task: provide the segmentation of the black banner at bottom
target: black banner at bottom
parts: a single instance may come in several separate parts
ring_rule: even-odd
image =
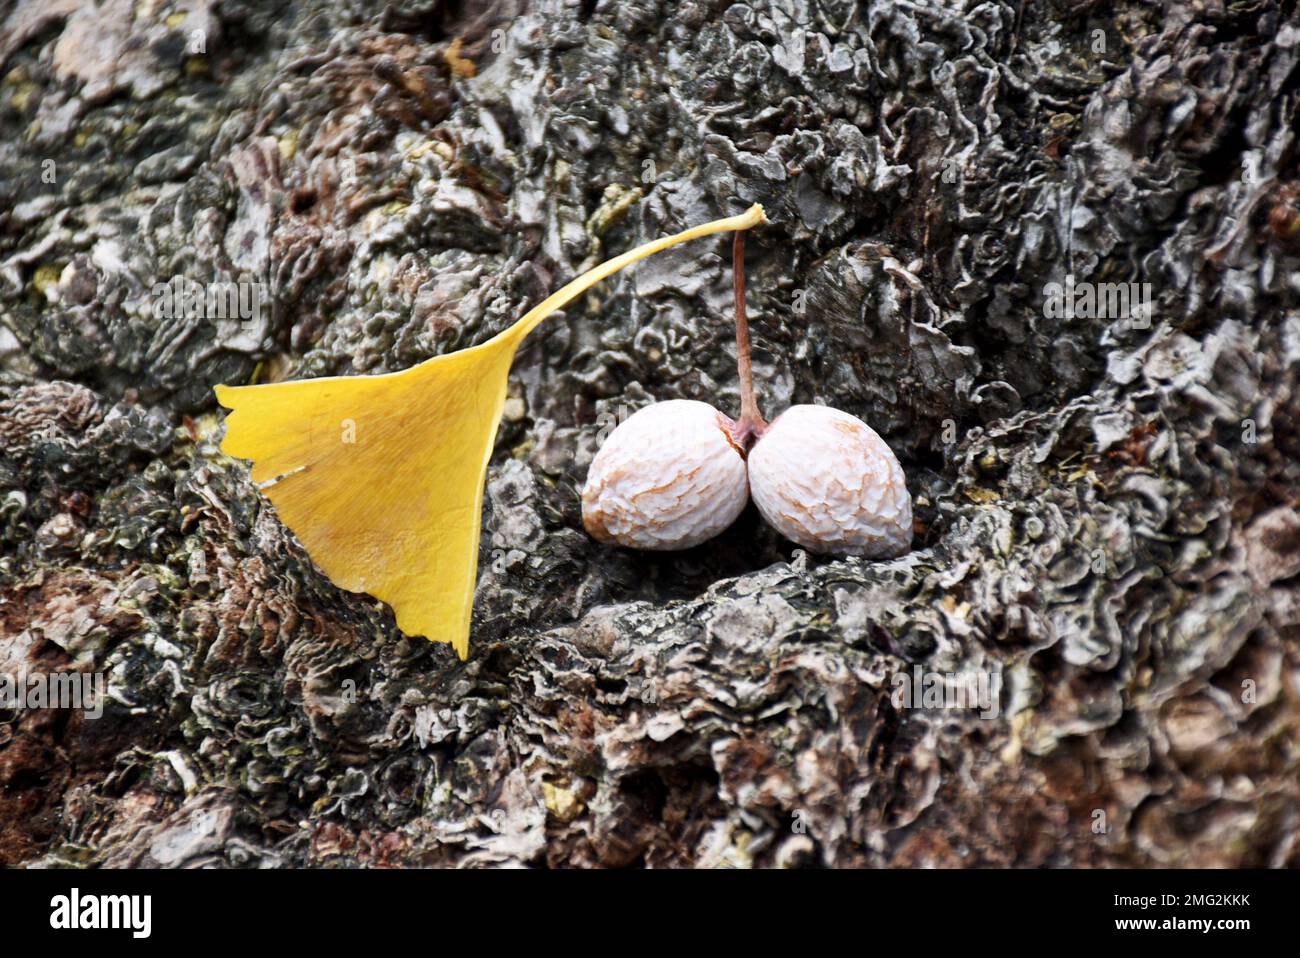
[[[498,950],[514,941],[526,946],[626,947],[629,940],[694,947],[715,941],[730,949],[750,938],[770,948],[784,938],[806,945],[829,936],[850,935],[867,945],[899,939],[974,947],[1012,940],[1082,944],[1099,941],[1184,947],[1195,937],[1222,949],[1281,934],[1298,889],[1293,873],[1259,871],[909,871],[673,872],[477,871],[193,871],[15,870],[0,873],[7,944],[111,945],[132,948],[157,943],[221,949],[283,945],[373,948],[391,934],[394,945],[410,936],[447,945],[486,934],[482,947]]]

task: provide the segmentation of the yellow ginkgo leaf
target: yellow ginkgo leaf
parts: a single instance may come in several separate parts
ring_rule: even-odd
[[[232,457],[253,460],[252,475],[320,569],[340,588],[371,594],[393,606],[398,627],[407,634],[450,643],[463,660],[467,655],[486,473],[506,395],[509,368],[520,343],[542,320],[567,305],[596,283],[640,259],[695,238],[750,228],[767,220],[757,204],[739,216],[717,220],[641,246],[597,266],[555,292],[509,328],[483,344],[429,360],[402,372],[373,376],[335,377],[242,387],[216,386],[217,400],[231,411],[221,449]]]

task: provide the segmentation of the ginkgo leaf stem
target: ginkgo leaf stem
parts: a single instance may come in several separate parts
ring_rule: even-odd
[[[500,337],[514,337],[521,340],[553,313],[563,308],[595,284],[637,261],[685,242],[715,234],[734,231],[739,232],[767,222],[762,205],[755,204],[742,214],[713,221],[644,244],[597,266],[573,280],[548,297],[527,313],[516,324],[501,333]]]

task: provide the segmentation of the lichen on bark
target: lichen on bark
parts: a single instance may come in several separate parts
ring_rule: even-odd
[[[0,855],[6,863],[128,866],[481,865],[678,866],[1297,865],[1300,413],[1300,234],[1295,133],[1300,28],[1279,4],[907,4],[824,0],[440,3],[190,2],[166,6],[20,0],[0,16],[0,670],[106,672],[111,693],[102,718],[53,710],[0,711]],[[286,531],[239,464],[221,456],[214,383],[386,372],[487,339],[567,279],[616,251],[758,202],[773,223],[748,239],[755,376],[765,411],[820,401],[864,418],[901,457],[917,507],[915,550],[892,562],[817,559],[789,547],[748,510],[728,533],[686,554],[646,555],[601,547],[582,532],[578,492],[600,438],[621,414],[658,399],[693,398],[738,411],[727,249],[721,241],[670,251],[616,278],[541,328],[519,356],[489,478],[471,660],[399,632],[379,602],[333,588]],[[160,315],[158,283],[251,281],[269,296],[255,318]],[[1150,283],[1147,319],[1051,315],[1045,289],[1075,283]],[[898,681],[914,674],[997,676],[997,712],[899,705]]]

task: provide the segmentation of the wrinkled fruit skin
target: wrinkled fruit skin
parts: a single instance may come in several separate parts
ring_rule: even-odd
[[[671,400],[642,408],[612,432],[592,461],[582,496],[583,524],[597,541],[645,550],[675,550],[689,548],[708,540],[729,526],[742,512],[748,499],[747,463],[730,439],[731,420],[706,403],[688,400]]]
[[[802,405],[791,407],[773,421],[749,453],[750,494],[767,522],[792,541],[814,553],[890,558],[907,552],[912,539],[912,504],[900,464],[885,442],[869,426],[850,414],[824,406]]]

